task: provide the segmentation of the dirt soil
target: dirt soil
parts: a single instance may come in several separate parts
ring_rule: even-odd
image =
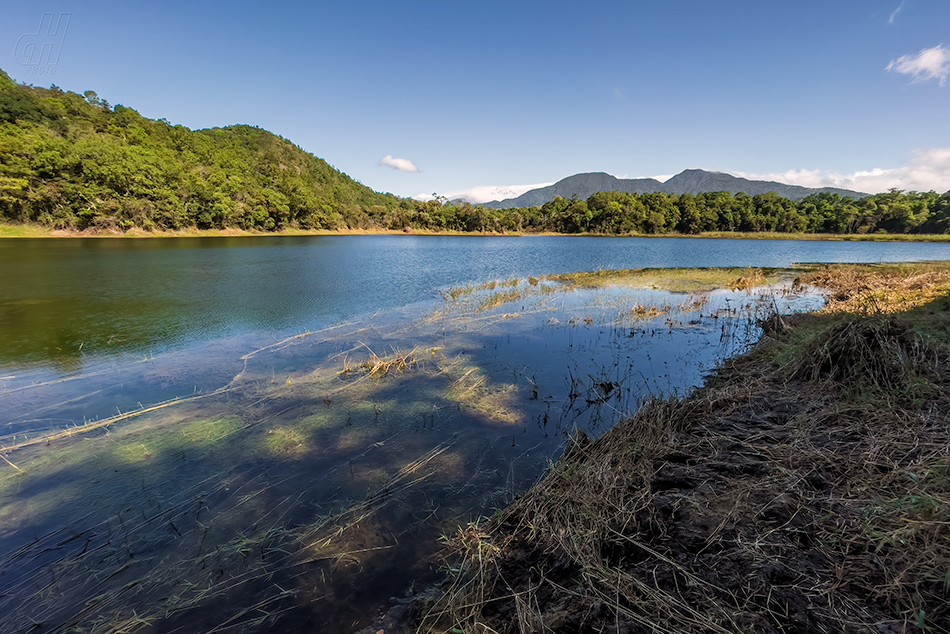
[[[950,305],[944,284],[950,282],[946,267],[826,267],[801,280],[831,289],[833,300],[825,314],[771,320],[756,351],[727,363],[702,388],[683,400],[657,400],[594,442],[580,432],[542,481],[494,518],[460,528],[445,557],[451,573],[439,597],[416,609],[419,632],[644,632],[876,632],[950,632],[950,351]]]

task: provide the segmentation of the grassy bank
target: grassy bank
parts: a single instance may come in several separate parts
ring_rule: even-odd
[[[924,242],[950,242],[950,234],[827,234],[760,232],[708,232],[697,234],[649,234],[633,233],[624,235],[588,233],[579,234],[507,232],[487,232],[438,231],[422,229],[394,230],[386,229],[311,230],[303,229],[285,229],[278,231],[245,230],[237,228],[221,229],[207,229],[189,228],[171,231],[149,230],[134,228],[124,231],[116,229],[108,230],[59,230],[35,224],[0,224],[0,238],[76,238],[93,237],[98,238],[225,237],[354,235],[485,235],[493,236],[552,235],[598,237],[690,238],[786,240],[831,241],[871,241]]]
[[[751,353],[726,364],[699,390],[684,399],[657,400],[594,441],[579,433],[543,480],[494,518],[460,528],[450,539],[447,566],[453,571],[439,596],[423,614],[421,632],[950,632],[950,267],[946,264],[814,267],[798,279],[828,289],[830,300],[824,312],[770,321],[760,345]]]

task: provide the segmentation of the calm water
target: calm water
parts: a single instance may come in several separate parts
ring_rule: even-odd
[[[362,314],[437,299],[439,288],[505,277],[615,268],[746,266],[784,267],[796,262],[866,262],[950,259],[950,244],[937,244],[557,237],[348,236],[344,237],[294,237],[167,239],[0,240],[0,368],[12,375],[24,367],[49,367],[61,372],[75,371],[94,358],[121,352],[150,353],[181,348],[224,336],[261,332],[275,335],[317,329]]]
[[[540,476],[575,427],[599,435],[651,396],[682,392],[702,382],[705,371],[754,342],[758,319],[771,311],[813,310],[821,299],[782,290],[674,294],[622,286],[586,291],[528,278],[554,272],[654,266],[785,266],[797,261],[886,261],[950,259],[950,245],[662,239],[362,237],[147,240],[0,241],[0,456],[0,631],[27,632],[37,623],[54,632],[79,623],[86,631],[199,632],[350,632],[362,627],[410,587],[439,579],[439,536],[504,505]]]

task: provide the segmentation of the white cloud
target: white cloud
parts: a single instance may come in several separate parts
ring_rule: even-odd
[[[653,179],[663,183],[672,178],[674,174],[646,175],[636,176],[632,176],[629,174],[625,173],[623,174],[610,174],[616,178],[624,180],[631,179]]]
[[[935,191],[942,194],[950,189],[950,148],[925,148],[914,150],[914,157],[902,166],[890,169],[876,168],[845,174],[804,169],[792,170],[782,173],[756,174],[740,172],[728,172],[737,176],[758,180],[769,180],[808,187],[835,187],[868,193],[879,193],[894,188],[906,191]]]
[[[950,48],[946,48],[942,45],[938,45],[932,48],[922,50],[915,55],[905,55],[889,63],[885,70],[913,76],[913,84],[931,79],[937,79],[940,86],[945,86],[947,77],[950,73]]]
[[[379,162],[380,165],[391,167],[391,168],[406,172],[416,173],[420,172],[419,168],[410,160],[402,158],[395,158],[390,155],[385,155]]]
[[[894,23],[895,19],[898,14],[903,8],[906,0],[902,0],[900,4],[891,14],[888,21],[889,25]]]
[[[552,182],[524,185],[494,186],[478,186],[463,190],[446,192],[439,194],[450,200],[462,199],[474,204],[479,204],[492,201],[498,201],[516,197],[530,190],[551,185]],[[420,194],[412,197],[418,200],[430,200],[434,197],[429,194]]]

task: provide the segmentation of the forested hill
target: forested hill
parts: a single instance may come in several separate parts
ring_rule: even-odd
[[[771,192],[755,194],[733,193],[734,177],[707,179],[704,173],[684,173],[664,184],[652,179],[625,182],[633,191],[618,191],[617,179],[605,174],[584,175],[597,192],[581,197],[556,183],[547,202],[531,202],[518,208],[496,209],[437,199],[422,202],[374,192],[289,141],[264,130],[244,125],[195,131],[163,120],[153,121],[122,105],[113,107],[89,90],[83,94],[19,85],[0,70],[0,222],[30,223],[58,229],[109,231],[130,229],[235,228],[269,231],[287,228],[344,230],[371,229],[479,232],[534,232],[628,234],[690,234],[719,231],[811,233],[950,233],[950,193],[890,192],[868,196],[821,192],[796,200]],[[678,179],[684,191],[671,193],[653,190]],[[694,194],[699,185],[721,189]]]
[[[413,207],[412,201],[372,191],[291,142],[262,129],[244,125],[193,131],[183,126],[147,119],[131,108],[110,105],[89,90],[83,95],[52,87],[48,89],[19,85],[0,69],[0,220],[37,223],[57,228],[128,228],[134,226],[152,229],[240,227],[272,230],[288,227],[337,229],[382,225],[392,213]]]

